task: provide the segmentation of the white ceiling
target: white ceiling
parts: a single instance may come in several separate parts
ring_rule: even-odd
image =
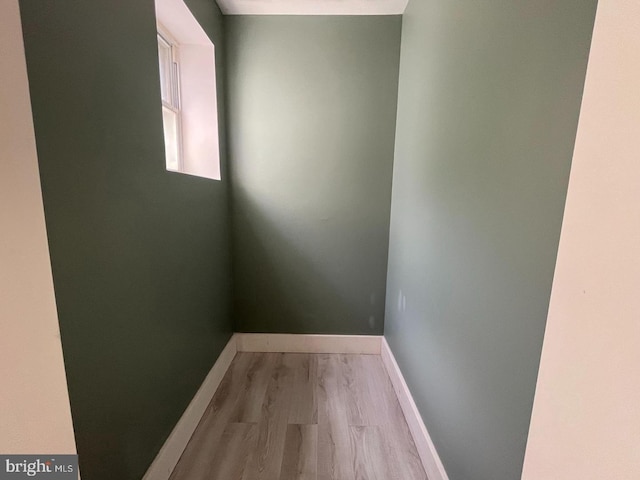
[[[409,0],[216,0],[224,14],[233,15],[363,15],[391,15],[404,13]]]

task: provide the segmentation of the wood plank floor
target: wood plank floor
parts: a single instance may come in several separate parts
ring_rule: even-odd
[[[170,480],[423,480],[427,479],[401,409],[380,357],[376,355],[238,353],[205,413],[172,475]]]

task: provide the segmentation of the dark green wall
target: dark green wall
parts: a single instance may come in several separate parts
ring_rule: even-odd
[[[154,0],[20,0],[47,227],[71,403],[82,474],[84,479],[140,479],[195,393],[232,331],[229,310],[230,273],[226,170],[220,182],[165,171],[158,69]],[[216,45],[222,45],[222,18],[213,0],[188,0],[188,4]],[[222,48],[218,48],[219,102],[223,101]]]
[[[230,146],[234,243],[234,315],[239,331],[307,333],[381,334],[383,325],[390,203],[401,24],[401,17],[350,17],[244,16],[225,18],[227,27]]]
[[[400,365],[451,480],[516,480],[520,478],[548,305],[595,10],[597,0],[567,0],[560,2],[541,0],[412,0],[403,19],[403,26],[392,207],[385,333]]]

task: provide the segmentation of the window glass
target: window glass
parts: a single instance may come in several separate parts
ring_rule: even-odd
[[[172,68],[172,58],[171,45],[164,40],[159,34],[158,37],[159,63],[160,71],[160,75],[162,98],[163,102],[170,104],[173,103],[171,98],[172,86],[171,76]]]
[[[166,106],[162,106],[163,114],[164,136],[165,144],[166,166],[167,170],[176,171],[180,171],[179,140],[179,123],[178,114]]]

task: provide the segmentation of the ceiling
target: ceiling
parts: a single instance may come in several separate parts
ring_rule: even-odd
[[[392,15],[404,13],[408,0],[216,0],[223,13],[229,15]]]

